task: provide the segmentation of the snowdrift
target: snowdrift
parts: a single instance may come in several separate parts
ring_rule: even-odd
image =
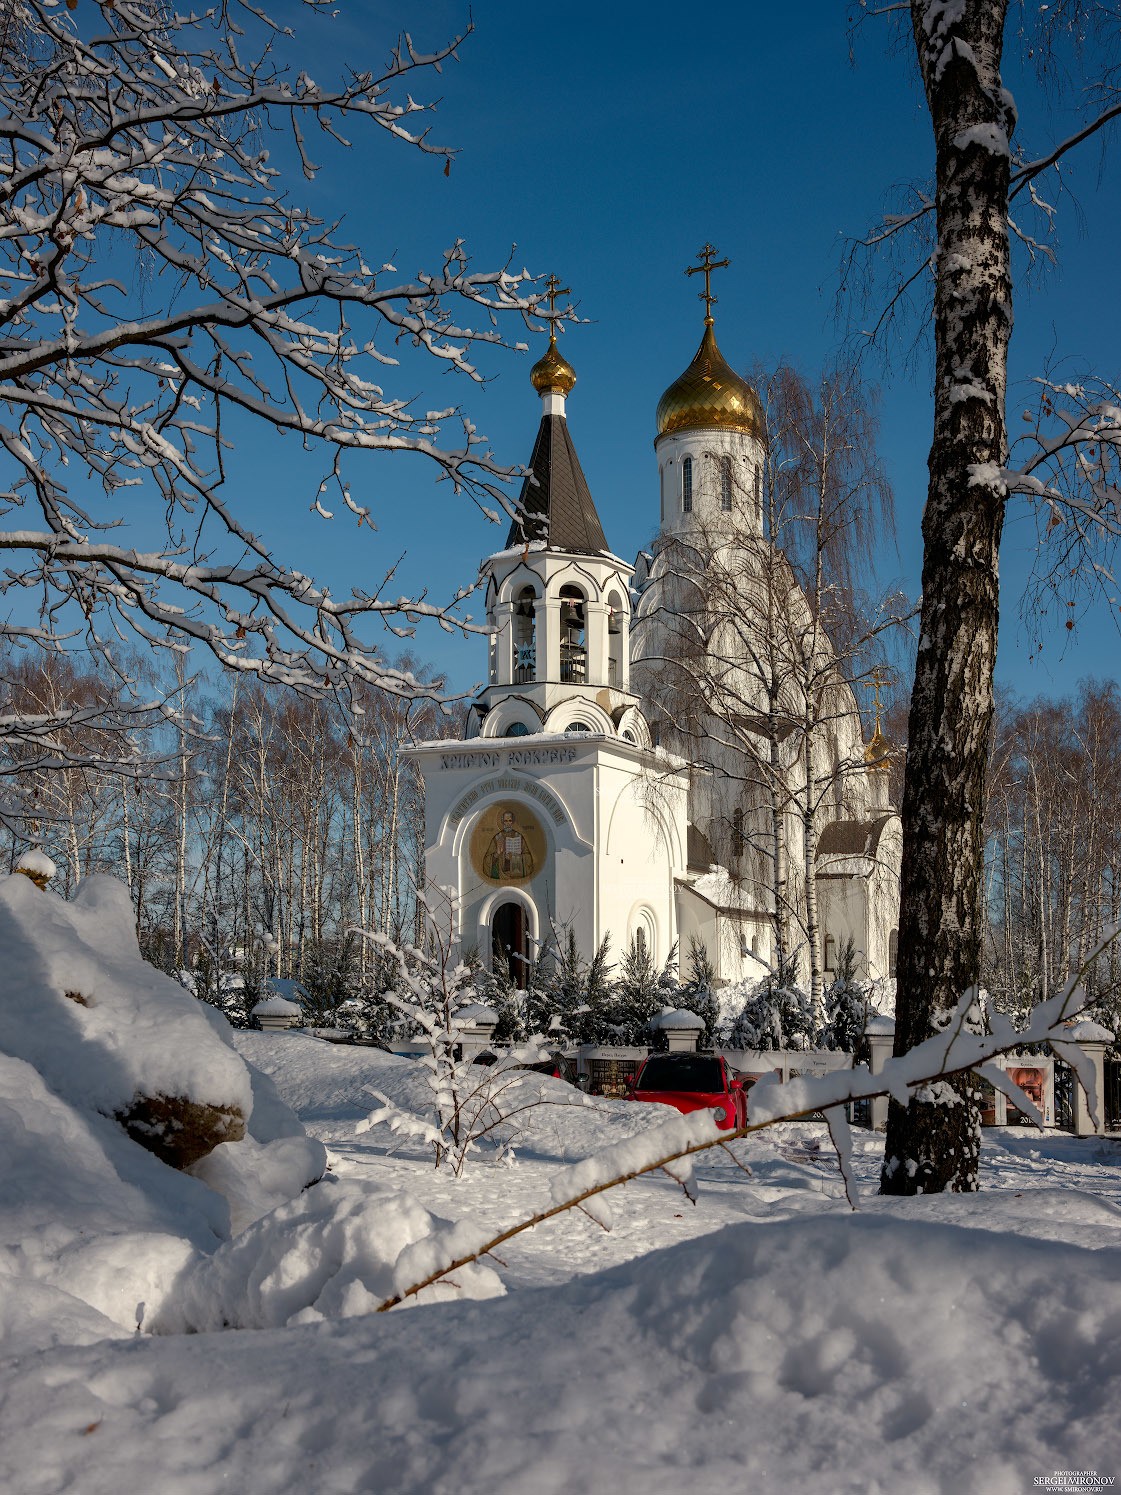
[[[248,1334],[201,1335],[50,1351],[24,1367],[0,1416],[0,1481],[29,1494],[78,1486],[87,1495],[144,1487],[158,1469],[161,1495],[225,1488],[393,1491],[395,1495],[542,1495],[586,1489],[650,1495],[695,1491],[968,1492],[1009,1495],[1054,1469],[1121,1469],[1116,1333],[1121,1317],[1121,1253],[883,1216],[830,1217],[737,1226],[558,1288],[513,1293],[493,1303],[446,1305],[334,1324]]]
[[[103,875],[84,880],[70,904],[18,874],[0,883],[0,950],[4,958],[3,1016],[4,1046],[10,1054],[29,1061],[56,1093],[87,1109],[118,1117],[138,1141],[175,1166],[188,1166],[221,1142],[243,1137],[253,1103],[246,1065],[215,1033],[200,1005],[172,980],[143,961],[136,942],[133,911],[126,887]]]
[[[0,1143],[0,1332],[9,1351],[44,1343],[87,1342],[145,1328],[190,1266],[266,1211],[291,1199],[323,1173],[326,1156],[263,1075],[254,1075],[231,1045],[227,1021],[140,959],[128,892],[112,878],[88,878],[71,904],[15,875],[0,881]],[[199,1115],[217,1119],[189,1173],[166,1165],[187,1160],[202,1142]]]

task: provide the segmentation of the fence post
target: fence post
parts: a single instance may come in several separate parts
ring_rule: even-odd
[[[1070,1041],[1077,1045],[1093,1066],[1099,1123],[1095,1125],[1086,1094],[1075,1071],[1074,1102],[1074,1134],[1080,1137],[1105,1134],[1107,1122],[1106,1113],[1105,1074],[1104,1058],[1107,1048],[1113,1043],[1115,1034],[1095,1021],[1085,1019],[1076,1023],[1069,1031]]]
[[[892,1057],[895,1031],[894,1019],[875,1014],[866,1024],[865,1033],[870,1049],[870,1074],[879,1074],[886,1061]],[[888,1109],[888,1096],[882,1095],[870,1099],[870,1117],[872,1130],[882,1131],[886,1129]]]
[[[650,1020],[648,1026],[652,1032],[660,1032],[665,1035],[667,1050],[671,1052],[695,1052],[705,1025],[703,1019],[688,1010],[665,1009]]]
[[[486,1052],[490,1047],[494,1032],[499,1022],[499,1014],[493,1009],[477,1002],[461,1007],[454,1015],[459,1029],[459,1040],[463,1057]]]

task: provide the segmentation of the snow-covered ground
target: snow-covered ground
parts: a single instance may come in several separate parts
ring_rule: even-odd
[[[137,1227],[162,1232],[164,1282],[139,1251],[134,1282],[121,1251],[108,1252],[123,1300],[161,1297],[156,1334],[125,1330],[59,1290],[60,1278],[11,1245],[37,1164],[46,1202],[36,1219],[50,1258],[48,1215],[65,1215],[63,1256],[86,1219],[85,1281],[94,1279],[88,1252],[120,1225],[121,1202],[70,1197],[77,1186],[48,1116],[23,1149],[22,1186],[0,1180],[0,1216],[6,1247],[0,1301],[7,1348],[0,1406],[0,1488],[26,1495],[57,1491],[207,1495],[214,1490],[526,1495],[684,1491],[1022,1492],[1059,1470],[1121,1476],[1117,1339],[1121,1321],[1121,1146],[1012,1129],[986,1133],[984,1192],[974,1197],[880,1200],[873,1192],[881,1143],[858,1139],[854,1166],[867,1191],[859,1213],[849,1211],[823,1127],[786,1124],[699,1164],[697,1205],[661,1175],[618,1190],[611,1233],[574,1211],[519,1238],[444,1301],[374,1316],[366,1310],[391,1281],[385,1263],[434,1216],[507,1224],[543,1205],[559,1167],[659,1121],[662,1109],[617,1102],[551,1104],[529,1112],[515,1163],[474,1162],[460,1181],[433,1170],[419,1145],[356,1126],[372,1107],[368,1086],[404,1105],[421,1093],[414,1064],[283,1032],[235,1035],[235,1046],[328,1148],[329,1177],[221,1247],[197,1224],[169,1289],[165,1261],[179,1195],[132,1181],[146,1214]],[[286,1327],[172,1332],[226,1320]],[[546,1080],[549,1095],[576,1103],[576,1092]]]

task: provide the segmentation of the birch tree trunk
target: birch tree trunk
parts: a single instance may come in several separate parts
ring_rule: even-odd
[[[1004,512],[1002,473],[1007,461],[1005,402],[1012,305],[1008,234],[1009,144],[1015,111],[999,77],[1007,0],[966,0],[957,6],[911,0],[912,27],[936,144],[935,412],[924,535],[923,598],[906,767],[895,1052],[903,1054],[944,1023],[965,991],[979,980],[982,937],[983,813],[998,623],[998,551]],[[881,1191],[896,1194],[977,1189],[979,1117],[975,1082],[966,1077],[926,1092],[930,1099],[890,1104]]]

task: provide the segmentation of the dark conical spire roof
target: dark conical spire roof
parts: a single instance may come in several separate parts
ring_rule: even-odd
[[[506,549],[544,539],[550,549],[593,555],[610,550],[564,416],[559,414],[544,414],[541,420],[530,461],[531,477],[525,478],[519,500],[523,517],[513,521],[506,543]]]

